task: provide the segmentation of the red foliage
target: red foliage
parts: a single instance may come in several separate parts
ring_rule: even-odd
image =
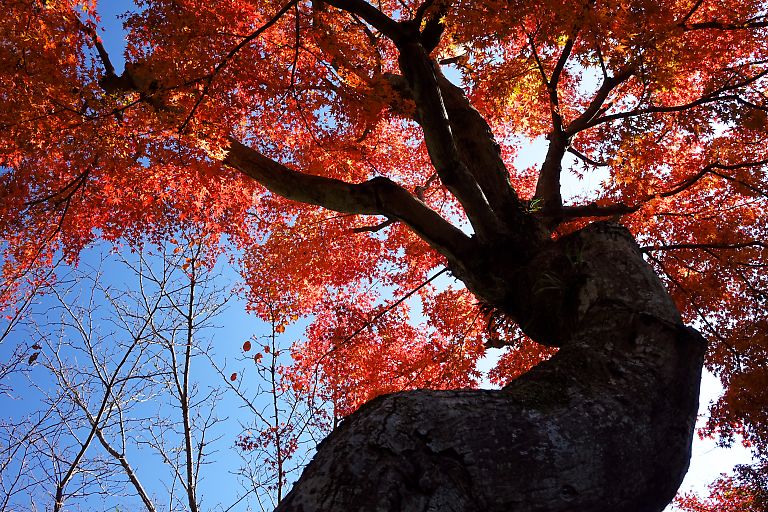
[[[746,467],[740,467],[736,478],[724,475],[709,486],[709,496],[703,499],[693,494],[687,494],[677,497],[674,503],[676,508],[684,512],[764,512],[768,503],[768,483],[765,472],[766,468],[764,464],[762,468]]]
[[[386,307],[412,291],[445,264],[444,258],[405,226],[289,201],[223,163],[232,137],[256,149],[267,158],[307,175],[359,183],[386,176],[457,226],[468,227],[462,208],[436,176],[409,98],[400,94],[389,80],[398,70],[396,45],[374,25],[327,2],[146,0],[127,17],[126,74],[112,70],[99,44],[99,18],[95,0],[9,1],[0,20],[0,233],[3,255],[1,302],[9,307],[48,275],[43,271],[60,255],[72,261],[94,239],[137,242],[160,238],[180,225],[193,225],[212,248],[226,240],[242,258],[252,310],[282,328],[304,314],[315,317],[304,341],[294,347],[295,366],[290,375],[299,387],[319,369],[329,394],[344,415],[375,395],[406,388],[474,386],[479,378],[475,365],[489,338],[477,306],[465,290],[421,288],[417,300]],[[615,216],[631,229],[668,285],[687,322],[696,322],[712,342],[707,364],[721,376],[728,391],[714,408],[708,432],[739,433],[760,447],[768,444],[766,409],[768,238],[766,213],[768,144],[766,89],[768,52],[764,3],[751,0],[712,2],[669,0],[426,2],[384,0],[375,4],[380,14],[400,22],[421,14],[423,24],[442,28],[433,59],[452,63],[452,74],[495,133],[513,186],[525,200],[534,193],[537,170],[514,166],[523,140],[549,135],[557,123],[569,129],[570,147],[581,159],[570,167],[584,175],[604,169],[604,184],[567,208],[561,232],[592,219]],[[547,354],[526,342],[503,356],[491,376],[495,383],[505,383]]]

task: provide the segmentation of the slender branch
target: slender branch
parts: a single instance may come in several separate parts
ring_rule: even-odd
[[[645,108],[634,108],[633,110],[595,117],[588,121],[578,126],[580,130],[593,127],[603,123],[654,113],[669,113],[680,112],[719,101],[741,101],[739,94],[726,94],[724,93],[732,92],[752,84],[764,77],[768,74],[768,70],[764,70],[737,83],[723,86],[702,97],[684,104],[667,106],[649,106]]]
[[[760,189],[744,181],[715,170],[737,170],[745,168],[768,165],[768,159],[756,161],[746,162],[735,164],[722,164],[717,162],[709,164],[690,177],[678,183],[668,190],[646,195],[640,199],[633,205],[619,203],[603,206],[592,203],[584,205],[562,207],[561,216],[570,218],[581,217],[591,217],[624,215],[636,212],[645,204],[654,199],[670,197],[678,194],[690,188],[706,175],[711,174],[743,186],[751,191],[768,198],[768,192]]]
[[[726,31],[744,30],[768,27],[768,20],[764,17],[761,17],[741,23],[735,22],[725,22],[713,21],[693,23],[689,24],[685,23],[681,23],[679,26],[686,30],[697,30],[710,29]]]
[[[686,22],[691,18],[702,4],[703,4],[704,0],[697,0],[694,4],[684,17],[683,17],[679,23],[680,26],[685,26]]]
[[[759,247],[764,249],[768,249],[768,243],[762,241],[752,240],[754,241],[726,243],[728,242],[712,243],[689,243],[667,244],[648,246],[644,246],[639,249],[646,253],[659,251],[676,250],[707,249],[722,250],[736,250],[748,247]]]
[[[531,50],[534,61],[539,72],[541,76],[543,84],[549,89],[549,79],[546,72],[543,64],[539,56],[535,45],[534,34],[527,33],[527,36]]]
[[[377,232],[390,226],[394,224],[396,221],[392,219],[387,219],[387,220],[375,225],[359,227],[352,229],[352,232],[356,233],[373,232]]]
[[[115,369],[106,389],[98,411],[91,425],[92,425],[76,456],[71,462],[67,471],[57,484],[55,494],[53,511],[57,512],[61,510],[64,504],[64,490],[70,480],[78,469],[81,460],[90,446],[93,439],[96,436],[99,424],[103,415],[108,411],[109,399],[111,395],[111,389],[115,382],[120,371],[127,361],[134,348],[137,346],[140,338],[136,338],[133,343],[122,357]]]
[[[597,161],[587,156],[578,150],[571,146],[569,146],[567,150],[570,153],[574,155],[581,160],[586,163],[593,166],[598,167],[605,167],[610,165],[604,162]]]
[[[182,388],[179,398],[182,417],[185,456],[187,501],[191,512],[198,512],[196,489],[196,479],[194,475],[194,468],[192,438],[192,428],[190,420],[190,370],[195,328],[194,324],[195,314],[196,288],[197,281],[196,276],[197,253],[191,258],[190,265],[189,284],[187,298],[187,310],[184,315],[185,329],[185,347],[182,374]],[[174,371],[178,370],[174,366]]]
[[[209,75],[197,100],[184,121],[180,126],[179,131],[183,132],[188,124],[194,116],[197,110],[208,93],[214,79],[217,75],[231,60],[237,53],[252,42],[273,25],[300,0],[290,0],[287,4],[280,9],[275,15],[257,29],[247,36],[231,49],[217,65]]]
[[[331,350],[333,350],[345,344],[355,337],[367,328],[375,324],[378,320],[391,311],[396,307],[401,304],[421,289],[449,270],[448,268],[443,268],[404,295],[397,300],[390,304],[363,325],[357,329],[351,334],[347,336],[338,344]]]
[[[572,136],[581,131],[591,126],[590,123],[596,116],[600,116],[606,110],[603,106],[610,93],[619,85],[629,79],[634,73],[637,65],[633,62],[626,66],[622,71],[611,77],[606,76],[591,102],[582,114],[571,122],[565,129],[568,136]]]
[[[123,453],[117,451],[106,438],[104,434],[102,425],[98,424],[77,390],[77,386],[73,385],[64,379],[64,372],[62,372],[60,377],[64,382],[67,389],[75,402],[85,414],[90,425],[95,431],[97,437],[103,448],[120,464],[129,480],[139,496],[148,512],[155,512],[155,507],[133,468]]]

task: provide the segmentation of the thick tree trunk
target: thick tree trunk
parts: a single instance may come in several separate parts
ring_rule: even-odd
[[[697,409],[699,383],[705,345],[702,336],[682,324],[677,310],[626,230],[612,224],[596,224],[547,246],[524,266],[503,268],[503,253],[487,256],[473,268],[470,264],[456,272],[481,299],[509,312],[532,337],[561,347],[556,355],[500,390],[411,391],[378,397],[345,420],[319,447],[318,453],[277,511],[606,511],[660,511],[672,499],[687,469]]]

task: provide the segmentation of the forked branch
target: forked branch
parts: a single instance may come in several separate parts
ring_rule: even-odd
[[[222,163],[239,170],[274,193],[291,200],[323,207],[337,212],[367,215],[378,215],[402,221],[431,246],[451,261],[459,261],[462,253],[470,248],[470,238],[409,192],[387,178],[377,177],[359,184],[354,184],[335,179],[301,173],[293,170],[269,158],[257,151],[233,139]]]

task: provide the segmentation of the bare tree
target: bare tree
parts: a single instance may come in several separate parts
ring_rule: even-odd
[[[162,244],[137,247],[135,253],[109,253],[93,264],[83,261],[78,268],[60,269],[57,282],[42,295],[32,295],[25,311],[12,318],[5,327],[6,338],[23,338],[8,366],[6,402],[10,405],[0,417],[0,510],[113,510],[117,507],[150,512],[218,510],[271,510],[281,501],[320,441],[334,426],[333,406],[315,379],[298,380],[285,373],[290,360],[290,339],[276,312],[264,321],[264,330],[250,337],[235,354],[234,369],[213,351],[213,335],[224,333],[216,324],[234,296],[230,279],[216,269],[216,255],[208,253],[198,237],[178,235]],[[231,472],[231,493],[206,494],[200,487],[207,474]]]
[[[139,250],[133,259],[121,258],[119,264],[136,282],[122,290],[104,278],[103,269],[83,265],[59,281],[36,309],[45,313],[24,320],[25,331],[34,341],[38,356],[23,362],[26,387],[12,394],[17,402],[38,400],[28,413],[16,404],[17,414],[0,420],[0,501],[4,510],[33,510],[42,505],[53,510],[110,508],[123,503],[152,512],[159,510],[199,510],[202,499],[198,491],[202,468],[218,440],[210,431],[220,422],[215,406],[223,393],[219,386],[203,385],[194,372],[197,359],[207,368],[207,358],[199,359],[211,349],[203,335],[230,298],[226,286],[214,284],[213,258],[205,254],[202,245],[189,236],[183,245],[166,244],[159,251]],[[148,457],[166,466],[165,474],[153,469],[149,488],[135,460],[146,461]]]

